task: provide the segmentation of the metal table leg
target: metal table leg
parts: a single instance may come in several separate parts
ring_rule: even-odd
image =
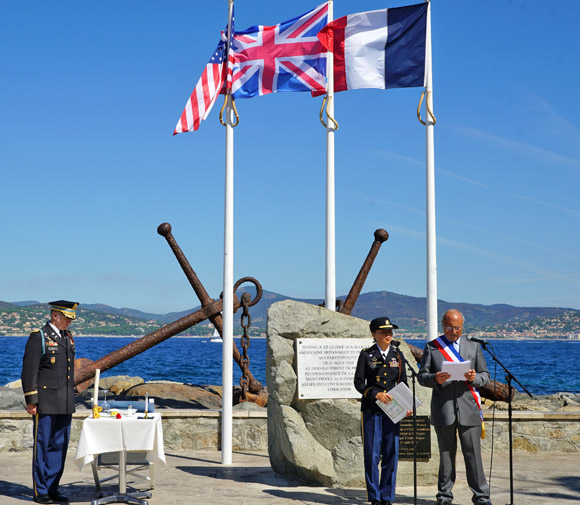
[[[92,500],[91,505],[102,505],[112,503],[125,503],[133,505],[148,505],[148,501],[144,498],[151,498],[152,494],[149,492],[143,492],[127,493],[126,478],[126,451],[124,450],[119,451],[119,494],[104,497]]]

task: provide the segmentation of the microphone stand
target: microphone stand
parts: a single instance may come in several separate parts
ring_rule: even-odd
[[[512,430],[512,388],[511,383],[513,379],[531,399],[533,396],[517,379],[501,362],[496,356],[490,343],[480,341],[482,346],[491,356],[494,361],[501,366],[505,373],[505,376],[508,388],[508,430],[509,448],[510,492],[510,503],[505,505],[514,505],[513,488],[513,453]]]
[[[406,358],[404,354],[399,350],[397,345],[397,349],[402,359],[405,363],[410,371],[412,376],[412,399],[413,421],[413,465],[414,487],[414,505],[417,505],[417,469],[416,438],[417,434],[416,415],[416,398],[415,394],[416,386],[416,379],[418,374],[413,367]]]

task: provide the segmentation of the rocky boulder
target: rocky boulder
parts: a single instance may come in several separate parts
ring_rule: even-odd
[[[24,399],[24,395],[22,389],[13,387],[0,386],[0,410],[26,410],[26,404]]]
[[[576,411],[580,411],[580,394],[576,393],[562,392],[550,395],[536,395],[531,398],[526,393],[517,393],[512,401],[512,410],[517,411],[555,412]],[[496,408],[498,410],[508,410],[509,406],[507,402],[486,402],[486,409]]]
[[[222,386],[208,386],[184,384],[166,381],[153,381],[134,386],[124,393],[126,397],[145,397],[146,393],[150,398],[154,398],[156,406],[181,409],[185,408],[202,409],[222,409]]]
[[[108,390],[107,400],[120,400],[143,399],[147,395],[154,400],[156,408],[183,409],[222,409],[222,390],[221,386],[192,385],[169,381],[155,381],[145,382],[141,377],[115,376],[105,377],[101,378],[99,386],[99,401],[103,401],[105,397],[104,390]],[[80,393],[76,400],[77,408],[91,408],[93,396],[93,385],[90,388]]]
[[[370,339],[369,322],[305,303],[286,300],[272,305],[268,312],[266,371],[269,395],[268,408],[268,448],[271,465],[276,472],[301,478],[306,481],[326,486],[343,487],[364,487],[363,455],[360,426],[360,403],[358,399],[298,399],[297,388],[298,383],[295,339],[326,338],[332,339],[351,338]],[[435,435],[431,434],[431,460],[418,462],[418,473],[422,484],[433,484],[437,481],[438,456]],[[413,485],[413,465],[412,461],[399,461],[398,485]],[[422,403],[418,410],[418,415],[429,415],[430,390],[417,386],[417,395]],[[401,342],[400,349],[410,363],[416,363],[406,343]]]
[[[99,389],[105,389],[110,391],[114,395],[123,395],[133,387],[146,382],[141,377],[135,376],[128,376],[125,375],[121,376],[101,377],[99,385]]]

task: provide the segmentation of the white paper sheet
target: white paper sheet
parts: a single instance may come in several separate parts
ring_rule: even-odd
[[[442,372],[450,373],[451,377],[445,382],[454,381],[465,381],[465,375],[471,368],[471,360],[467,360],[463,362],[458,362],[444,361],[442,364]]]
[[[405,383],[401,382],[392,389],[387,392],[393,399],[388,403],[384,403],[380,400],[376,400],[377,405],[383,410],[395,424],[401,421],[405,417],[408,410],[412,410],[413,406],[413,396],[411,391]],[[417,409],[422,402],[416,397],[415,397],[416,407]]]

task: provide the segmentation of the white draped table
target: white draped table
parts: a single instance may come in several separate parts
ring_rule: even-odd
[[[164,451],[162,421],[160,413],[149,414],[150,419],[142,419],[143,413],[132,416],[123,416],[120,420],[112,417],[88,418],[84,420],[82,429],[75,457],[75,464],[80,469],[94,461],[99,454],[113,452],[119,452],[119,490],[122,494],[126,493],[126,471],[125,464],[127,451],[146,451],[148,460],[153,462],[166,464]]]

